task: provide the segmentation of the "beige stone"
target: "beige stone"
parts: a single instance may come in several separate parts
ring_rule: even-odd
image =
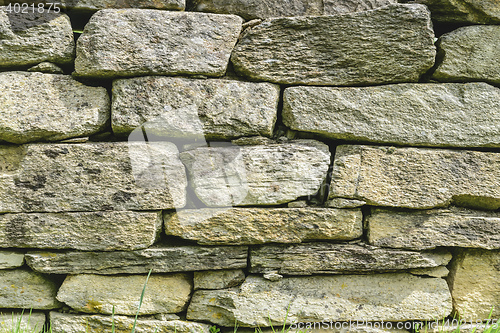
[[[24,263],[24,252],[15,251],[9,250],[0,250],[0,269],[10,269],[19,267],[23,265]]]
[[[500,7],[497,0],[417,0],[417,2],[427,5],[431,11],[433,19],[439,22],[468,24],[472,23],[489,24],[496,24],[500,23]]]
[[[413,269],[409,270],[410,273],[415,275],[426,276],[442,278],[446,278],[449,274],[449,270],[444,266],[437,266],[439,267],[425,268],[421,268]]]
[[[205,271],[194,272],[194,289],[223,289],[237,286],[243,283],[245,279],[245,275],[242,269],[236,270],[227,270]]]
[[[349,13],[354,12],[359,12],[363,11],[376,9],[376,8],[396,3],[399,2],[396,0],[323,0],[324,11],[324,15],[336,15]]]
[[[20,332],[39,333],[43,331],[45,322],[45,314],[42,312],[26,310],[24,311],[5,311],[0,312],[0,331],[5,332]]]

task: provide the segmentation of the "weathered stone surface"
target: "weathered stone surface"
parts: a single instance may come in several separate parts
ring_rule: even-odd
[[[145,8],[169,10],[184,10],[185,6],[185,0],[157,0],[153,1],[143,0],[62,0],[58,3],[61,8],[73,11],[71,13],[80,12],[94,12],[102,9],[117,8]],[[41,0],[26,0],[27,3],[46,3]]]
[[[228,270],[210,271],[206,271],[194,272],[194,277],[193,281],[195,290],[200,289],[223,289],[237,286],[243,283],[245,279],[245,273],[240,269],[236,270]]]
[[[162,226],[162,219],[161,212],[111,212],[106,212],[43,213],[17,214],[6,214],[0,215],[0,247],[61,249],[75,249],[89,251],[135,250],[148,248],[158,239]]]
[[[283,243],[298,243],[311,240],[348,240],[361,237],[363,233],[363,217],[360,210],[345,210],[322,208],[249,208],[179,210],[174,213],[165,212],[164,217],[166,234],[177,236],[190,240],[196,241],[200,244],[215,245],[228,245],[259,244],[272,242]]]
[[[319,189],[326,175],[330,161],[330,154],[328,146],[320,142],[309,140],[299,140],[294,142],[267,146],[238,146],[201,148],[181,153],[180,157],[186,166],[191,178],[191,185],[199,199],[208,206],[257,205],[271,205],[285,203],[296,199],[302,196],[314,195]]]
[[[377,246],[418,250],[432,249],[438,246],[492,249],[500,249],[500,213],[480,211],[473,211],[465,209],[452,208],[423,211],[395,211],[383,209],[372,209],[372,213],[367,218],[369,243]]]
[[[255,83],[232,80],[210,79],[202,80],[168,77],[141,77],[137,78],[114,80],[113,87],[112,125],[114,134],[126,135],[142,125],[147,134],[165,137],[215,140],[257,135],[271,136],[277,116],[277,109],[280,92],[279,86],[267,83]]]
[[[413,275],[428,276],[441,278],[443,277],[447,277],[449,273],[449,270],[444,266],[437,266],[439,267],[427,268],[422,268],[412,269],[408,271]]]
[[[496,153],[460,150],[462,151],[434,149],[342,145],[337,147],[332,176],[330,197],[342,197],[363,200],[370,205],[423,209],[446,206],[453,202],[457,205],[493,210],[500,209],[500,154]]]
[[[433,253],[423,253],[408,251],[385,249],[365,245],[351,244],[309,243],[293,245],[268,245],[252,248],[250,254],[250,273],[262,273],[270,271],[276,271],[280,274],[297,275],[328,274],[361,273],[377,271],[389,271],[428,267],[435,267],[448,264],[451,259],[451,254],[445,251]]]
[[[2,297],[0,297],[0,308],[14,308],[37,309],[52,309],[60,307],[60,303],[56,299],[57,287],[55,283],[46,277],[38,273],[22,269],[17,269],[13,270],[0,270],[0,289],[2,292]]]
[[[174,144],[166,142],[145,143],[137,142],[123,143],[50,144],[31,144],[17,147],[9,146],[0,146],[0,212],[48,212],[71,211],[130,210],[153,210],[183,207],[185,203],[185,189],[187,184],[184,166],[178,158],[178,151]]]
[[[81,275],[70,275],[66,277],[57,294],[57,299],[77,311],[91,313],[112,314],[114,309],[114,314],[135,315],[138,310],[138,305],[146,279],[146,275],[129,275],[111,276],[83,274]],[[175,313],[180,312],[187,306],[192,288],[192,279],[186,274],[171,274],[167,275],[153,274],[148,279],[141,307],[138,313],[141,315],[161,313]]]
[[[27,310],[23,312],[16,311],[14,312],[0,312],[0,330],[3,332],[23,332],[38,333],[42,332],[45,321],[45,316],[44,312],[32,311]]]
[[[105,9],[94,14],[77,42],[77,55],[75,63],[76,74],[81,76],[104,77],[135,76],[153,74],[173,75],[178,74],[199,74],[211,76],[222,76],[226,71],[231,51],[235,44],[240,32],[242,19],[238,16],[182,12],[172,12],[148,9]]]
[[[10,269],[22,266],[24,262],[24,252],[15,251],[9,250],[0,250],[0,269]],[[0,218],[2,217],[0,214]]]
[[[427,5],[431,11],[433,19],[439,22],[456,23],[467,23],[496,24],[500,23],[500,7],[497,0],[416,0],[416,2]]]
[[[440,81],[484,81],[500,84],[500,66],[498,66],[500,59],[500,26],[491,26],[473,26],[463,27],[453,31],[440,37],[438,41],[438,52],[443,58],[433,75],[433,78]],[[500,9],[499,11],[499,20],[500,18]]]
[[[500,315],[500,251],[490,251],[475,249],[460,250],[454,257],[451,266],[448,280],[452,294],[454,308],[462,318],[470,319],[475,323],[477,319],[482,321],[488,319],[493,306],[494,307],[491,318],[498,318]]]
[[[0,73],[0,112],[2,116],[0,120],[0,140],[19,144],[32,141],[45,140],[54,141],[73,137],[90,135],[101,131],[109,120],[110,112],[110,102],[105,87],[88,87],[68,76],[55,74],[50,74],[19,72]],[[37,98],[33,98],[33,94],[37,94]]]
[[[82,333],[80,332],[93,333],[110,332],[113,325],[112,316],[92,315],[78,315],[54,312],[50,312],[50,320],[52,324],[51,328],[53,333]],[[162,333],[209,333],[209,325],[205,324],[178,320],[165,321],[139,317],[136,326],[135,333],[149,333],[153,332]],[[115,333],[129,333],[134,323],[134,317],[118,316],[114,316]]]
[[[418,4],[400,5],[395,4],[370,11],[329,16],[317,17],[272,18],[244,32],[232,55],[231,60],[237,73],[252,79],[287,84],[340,85],[373,84],[403,82],[415,82],[434,64],[435,48],[433,43],[434,35],[431,25],[430,14],[426,7]]]
[[[42,62],[26,70],[29,72],[38,72],[54,74],[63,74],[64,72],[60,67],[50,62]]]
[[[48,12],[41,13],[30,11],[23,13],[7,12],[7,7],[0,6],[0,68],[5,67],[25,66],[34,65],[44,61],[48,61],[60,64],[68,63],[72,61],[74,56],[74,42],[72,29],[70,21],[67,15],[53,12],[47,13]],[[37,96],[43,92],[37,91]]]
[[[364,142],[387,143],[402,145],[470,147],[500,147],[500,89],[484,83],[414,84],[403,84],[368,87],[295,87],[287,88],[284,93],[283,123],[294,130],[316,133],[329,138]]]
[[[199,290],[195,292],[187,312],[187,319],[205,320],[224,326],[233,326],[236,318],[241,326],[266,326],[283,324],[288,310],[287,322],[322,322],[349,320],[383,321],[414,320],[422,320],[446,317],[451,311],[451,296],[445,280],[438,278],[420,278],[407,273],[394,274],[291,277],[275,282],[268,281],[261,277],[249,276],[240,288],[212,291]]]
[[[143,250],[121,252],[117,251],[111,252],[46,252],[38,251],[26,253],[26,262],[33,269],[40,272],[52,274],[81,274],[85,273],[96,274],[135,274],[148,273],[151,268],[155,273],[184,272],[206,270],[233,269],[243,268],[247,267],[247,246],[225,246],[213,247],[191,246],[173,246],[164,248],[151,248]]]
[[[340,0],[323,0],[324,12],[325,15],[334,15],[371,10],[384,6],[391,4],[397,3],[397,0]]]
[[[325,207],[342,209],[355,208],[363,206],[367,203],[361,200],[354,200],[342,198],[334,198],[325,202]]]

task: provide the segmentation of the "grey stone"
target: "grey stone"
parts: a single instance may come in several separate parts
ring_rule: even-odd
[[[368,87],[292,87],[284,91],[283,123],[295,130],[316,133],[329,138],[354,141],[397,144],[402,145],[468,147],[500,147],[500,89],[483,83],[414,84],[413,83]]]
[[[3,332],[22,332],[39,333],[43,331],[45,322],[45,314],[42,312],[25,310],[25,311],[0,312],[0,330]]]
[[[113,87],[112,125],[114,134],[127,135],[142,124],[148,135],[177,138],[205,139],[210,140],[231,139],[243,136],[263,135],[268,137],[272,135],[277,116],[277,109],[280,92],[279,86],[267,83],[255,83],[232,80],[210,79],[202,80],[168,77],[141,77],[135,78],[114,80]]]
[[[302,196],[314,195],[319,189],[326,176],[330,159],[329,147],[320,142],[309,140],[300,140],[295,142],[265,146],[243,146],[199,148],[194,150],[181,153],[180,157],[186,166],[191,179],[190,183],[199,199],[208,206],[257,205],[274,205],[292,201]]]
[[[438,41],[438,55],[444,58],[437,68],[432,77],[439,81],[483,81],[500,84],[500,66],[497,65],[500,60],[500,26],[473,26],[463,27],[453,31],[440,37]]]
[[[36,271],[52,274],[82,274],[86,273],[107,275],[114,274],[139,274],[148,273],[151,268],[156,273],[183,272],[209,270],[232,269],[246,268],[248,247],[242,246],[220,246],[216,247],[188,246],[172,246],[161,248],[149,248],[144,250],[130,251],[98,252],[48,252],[40,251],[28,252],[25,257],[28,265]]]
[[[187,181],[184,167],[178,158],[178,152],[174,143],[162,142],[146,143],[142,142],[116,143],[53,144],[32,144],[21,146],[0,146],[0,163],[0,170],[4,171],[0,176],[0,212],[49,212],[72,211],[130,210],[157,210],[185,206]]]
[[[258,136],[254,136],[252,137],[245,137],[237,139],[231,141],[232,144],[240,146],[251,145],[269,145],[276,144],[276,141],[273,140],[266,137]]]
[[[196,241],[200,244],[213,245],[227,245],[258,244],[274,242],[281,243],[299,243],[303,241],[318,240],[349,240],[363,236],[363,217],[360,210],[345,210],[322,208],[230,208],[228,209],[201,209],[179,210],[175,213],[165,213],[164,217],[166,234]]]
[[[59,249],[75,249],[87,251],[136,250],[149,247],[158,239],[162,228],[162,219],[161,212],[129,212],[125,211],[113,212],[91,212],[8,214],[0,215],[0,247]]]
[[[23,265],[24,263],[24,252],[15,251],[11,250],[0,250],[0,269],[10,269],[19,267]],[[1,219],[1,214],[0,217]]]
[[[47,277],[38,273],[22,269],[15,269],[13,270],[0,270],[0,290],[2,290],[2,297],[0,297],[0,308],[48,309],[52,309],[59,308],[61,304],[56,299],[57,287],[55,283]]]
[[[46,61],[53,62],[57,64],[65,64],[73,61],[75,46],[72,29],[69,17],[64,14],[52,12],[48,13],[47,12],[41,13],[30,11],[23,13],[7,12],[7,7],[0,7],[0,68],[24,66],[31,66]],[[38,97],[41,92],[36,92]]]
[[[444,278],[448,276],[449,272],[449,270],[444,266],[437,266],[439,267],[427,268],[423,268],[413,269],[409,270],[410,273],[414,275],[427,276],[440,278]]]
[[[325,203],[325,207],[334,208],[344,209],[355,208],[360,207],[365,205],[366,203],[365,201],[359,200],[340,198],[333,198],[331,199],[326,201]]]
[[[415,0],[420,3],[427,5],[431,11],[433,19],[438,22],[455,23],[469,23],[492,24],[496,24],[500,23],[500,7],[496,0]]]
[[[174,10],[185,10],[185,0],[157,0],[153,1],[143,0],[61,0],[59,7],[69,10],[73,13],[85,13],[94,12],[102,9],[117,8],[136,8],[151,9]],[[29,3],[41,3],[41,0],[32,1],[28,0]]]
[[[195,290],[200,289],[223,289],[237,286],[243,283],[245,279],[245,273],[240,269],[235,270],[229,270],[207,271],[194,272],[194,277],[193,281]]]
[[[306,208],[307,206],[307,201],[303,200],[296,200],[298,201],[289,202],[288,204],[288,208]]]
[[[53,74],[18,72],[0,73],[0,112],[3,116],[0,120],[0,140],[20,144],[32,141],[45,140],[54,141],[73,137],[90,135],[101,131],[109,120],[110,100],[105,88],[101,87],[92,87],[86,86],[68,76]],[[34,94],[38,97],[33,98]]]
[[[137,314],[142,315],[161,313],[176,313],[186,309],[192,289],[192,279],[186,274],[152,274],[147,281],[146,288],[143,299],[141,294],[146,282],[146,275],[129,275],[111,276],[82,274],[67,276],[57,294],[57,299],[77,311],[89,313],[114,314],[133,315]],[[142,304],[138,312],[138,301],[142,299]]]
[[[406,5],[395,4],[370,11],[328,16],[281,18],[272,18],[244,32],[232,54],[231,60],[237,73],[251,79],[286,84],[339,85],[362,85],[403,82],[417,82],[420,76],[433,66],[435,56],[434,35],[430,18],[430,13],[426,7],[418,4]]]
[[[172,12],[149,9],[104,9],[93,15],[77,42],[75,69],[77,75],[84,76],[108,78],[123,76],[193,74],[200,74],[210,76],[222,76],[226,71],[231,51],[235,44],[241,30],[242,19],[238,16],[182,12]]]
[[[409,211],[402,212],[383,209],[373,209],[367,219],[369,243],[377,246],[418,250],[431,249],[442,246],[453,247],[493,249],[500,249],[500,236],[497,232],[500,228],[500,213],[453,208],[422,211]]]
[[[336,15],[354,12],[357,12],[371,10],[384,6],[391,4],[397,3],[397,0],[340,0],[323,0],[324,11],[324,15]]]
[[[249,276],[240,288],[211,291],[199,290],[195,292],[187,312],[187,319],[204,320],[223,326],[233,326],[236,319],[241,326],[256,326],[283,325],[287,316],[286,322],[323,322],[348,320],[383,321],[430,320],[447,316],[452,310],[450,293],[446,281],[440,278],[420,278],[407,273],[397,273],[393,274],[290,277],[274,282],[255,276]]]
[[[420,268],[435,267],[448,264],[451,259],[451,254],[447,252],[423,253],[409,251],[386,249],[363,245],[351,244],[308,243],[293,245],[267,245],[250,249],[250,273],[263,273],[269,271],[276,271],[280,274],[295,275],[330,274],[362,273],[378,271],[380,272]]]
[[[492,210],[500,209],[500,154],[496,153],[461,150],[448,150],[436,149],[341,145],[337,146],[332,175],[330,197],[342,197],[367,201],[368,205],[424,209],[448,206],[452,201],[455,205]]]
[[[62,69],[58,66],[50,62],[42,62],[26,70],[29,72],[39,72],[53,74],[62,74],[64,73]]]

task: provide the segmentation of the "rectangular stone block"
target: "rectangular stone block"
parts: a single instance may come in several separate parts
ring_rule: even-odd
[[[294,130],[315,133],[325,137],[339,140],[384,143],[417,146],[482,147],[500,147],[500,89],[485,83],[447,84],[417,84],[407,83],[403,84],[368,87],[292,87],[285,89],[284,96],[283,119],[284,124]]]
[[[198,74],[210,76],[222,76],[226,70],[231,52],[241,31],[242,18],[232,15],[219,15],[200,13],[176,12],[148,9],[104,9],[93,15],[77,42],[75,69],[76,75],[107,78],[124,76],[159,75],[175,75]]]
[[[24,252],[15,251],[9,250],[0,250],[0,269],[10,269],[19,267],[23,265],[24,263]],[[0,218],[2,217],[0,214]]]
[[[459,150],[450,150],[415,148],[406,148],[342,145],[337,147],[333,171],[329,198],[338,197],[357,199],[366,201],[368,205],[424,209],[447,206],[452,203],[458,206],[494,210],[500,208],[500,153]]]

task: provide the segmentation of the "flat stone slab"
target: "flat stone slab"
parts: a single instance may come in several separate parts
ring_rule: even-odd
[[[419,146],[480,147],[500,147],[500,89],[484,83],[411,84],[413,83],[366,87],[292,87],[285,89],[284,96],[283,119],[284,124],[294,130],[315,133],[325,137],[340,140]],[[494,71],[498,69],[500,79],[500,69],[491,63],[486,67]],[[467,62],[471,55],[467,52]],[[459,49],[464,52],[463,44]]]
[[[491,26],[473,26],[463,27],[453,31],[440,37],[438,41],[438,50],[439,54],[443,59],[432,76],[436,80],[445,82],[456,81],[462,82],[467,81],[484,81],[496,84],[500,84],[500,69],[498,65],[500,57],[500,26],[489,25]]]
[[[453,203],[458,206],[462,206],[492,210],[497,210],[500,206],[500,154],[496,153],[461,150],[452,150],[345,145],[339,145],[336,150],[329,198],[340,197],[363,200],[370,205],[422,209],[447,206]]]
[[[291,275],[336,274],[378,272],[434,267],[447,264],[451,259],[451,254],[445,251],[435,252],[420,252],[386,249],[363,245],[351,244],[311,243],[292,245],[268,245],[251,248],[250,255],[250,273],[261,273],[276,271],[280,274]]]
[[[377,246],[418,250],[432,249],[439,246],[448,247],[477,248],[490,249],[500,249],[500,236],[498,232],[500,228],[500,214],[495,212],[475,211],[464,209],[451,208],[447,209],[438,209],[434,210],[403,212],[384,209],[372,209],[371,213],[367,218],[369,243]]]
[[[41,62],[47,61],[59,64],[65,64],[73,61],[75,46],[72,29],[69,17],[65,14],[52,12],[48,13],[47,12],[41,13],[30,11],[23,13],[7,12],[7,6],[0,6],[0,68],[26,66],[35,65]],[[34,92],[38,96],[44,93],[40,91]]]
[[[280,204],[292,201],[302,196],[315,195],[320,188],[326,176],[330,160],[330,154],[328,146],[320,142],[311,140],[299,140],[289,143],[261,146],[234,146],[199,148],[181,153],[180,157],[188,171],[191,184],[197,197],[206,205],[210,207],[219,206],[272,205]]]
[[[244,282],[245,278],[245,273],[240,269],[235,270],[226,270],[208,271],[204,271],[194,272],[193,282],[195,290],[200,289],[224,289],[234,287],[240,285]]]
[[[415,2],[424,4],[428,6],[432,13],[432,18],[438,22],[453,23],[497,24],[500,23],[500,7],[496,0],[418,0]]]
[[[247,268],[248,246],[219,246],[215,247],[191,246],[173,246],[161,248],[149,248],[144,250],[130,251],[96,252],[76,252],[71,251],[61,252],[34,251],[26,253],[26,262],[33,270],[49,274],[101,274],[105,275],[120,274],[141,274],[148,273],[151,268],[156,273],[184,272],[210,270]]]
[[[0,247],[57,249],[74,249],[88,251],[137,250],[146,248],[152,245],[159,237],[163,222],[161,212],[147,212],[107,211],[101,212],[48,213],[12,214],[6,214],[0,215]]]
[[[90,77],[108,78],[124,76],[200,74],[210,76],[222,76],[226,70],[231,52],[241,31],[242,20],[239,16],[181,12],[173,12],[149,9],[105,9],[94,14],[78,39],[75,64],[76,75]]]
[[[223,326],[232,326],[236,319],[241,326],[274,326],[283,325],[287,314],[286,322],[321,322],[357,320],[374,321],[381,320],[388,321],[429,320],[446,317],[452,310],[451,297],[446,281],[440,278],[420,278],[407,273],[395,273],[395,274],[289,277],[273,282],[257,276],[249,275],[239,289],[229,289],[212,291],[196,290],[187,311],[187,319],[196,320],[204,320]]]
[[[363,233],[363,218],[361,210],[347,210],[323,208],[232,208],[228,209],[199,209],[179,210],[175,213],[165,212],[164,217],[166,234],[196,241],[200,244],[213,245],[227,245],[258,244],[274,242],[279,243],[299,243],[303,241],[318,240],[349,240],[361,237]]]
[[[24,263],[24,252],[8,250],[0,250],[0,269],[10,269],[19,267],[23,265]],[[2,217],[1,214],[0,217]]]
[[[272,136],[277,116],[277,110],[280,93],[279,86],[267,83],[255,83],[232,80],[210,79],[202,80],[171,77],[137,77],[139,78],[121,79],[113,81],[112,125],[114,133],[121,136],[130,134],[136,128],[142,125],[148,136],[158,136],[170,138],[179,138],[205,140],[223,140],[232,139],[244,136]]]
[[[22,146],[0,146],[0,212],[51,212],[76,211],[137,210],[156,210],[183,207],[185,203],[185,190],[187,183],[184,166],[179,160],[177,147],[173,143],[163,142],[147,143],[143,142],[117,143],[52,144],[30,144]]]
[[[0,325],[1,329],[5,332],[16,332],[17,329],[19,333],[22,332],[39,333],[43,331],[46,317],[43,312],[25,310],[27,311],[9,311],[1,310],[6,312],[0,312]]]
[[[78,312],[111,314],[134,315],[138,312],[138,305],[146,280],[147,275],[129,275],[111,276],[83,274],[79,275],[70,275],[66,277],[57,294],[57,299]],[[148,280],[141,307],[139,311],[139,315],[162,313],[175,313],[180,312],[187,307],[192,289],[192,279],[186,274],[152,274]]]
[[[397,3],[397,0],[340,0],[323,0],[324,15],[337,15],[341,14],[371,10],[384,6],[391,4]]]
[[[336,85],[364,85],[403,82],[417,82],[420,76],[433,66],[435,56],[434,35],[428,9],[424,6],[416,4],[395,4],[368,11],[341,15],[282,18],[271,18],[244,32],[232,54],[231,60],[237,73],[250,79],[285,84]]]

